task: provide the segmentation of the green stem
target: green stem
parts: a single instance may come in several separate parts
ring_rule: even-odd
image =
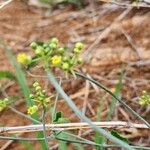
[[[33,118],[28,116],[14,108],[10,106],[8,108],[12,111],[19,115],[24,117],[27,118],[27,119],[32,121],[33,123],[40,124],[41,122]]]
[[[118,101],[129,111],[138,118],[144,123],[146,124],[148,128],[150,128],[150,124],[143,118],[137,113],[129,106],[121,99],[120,99],[107,88],[106,87],[102,85],[98,82],[91,78],[89,78],[86,76],[78,72],[75,72],[76,75],[85,79],[88,80],[96,85],[100,88],[107,92],[108,93],[114,98]]]
[[[0,136],[0,140],[7,140],[5,141],[9,140],[22,141],[44,141],[46,139],[44,138],[30,138],[16,137],[12,137]]]
[[[59,96],[59,92],[58,94],[57,92],[54,104],[54,108],[52,114],[52,124],[53,122],[55,117],[56,111],[56,107],[58,100]],[[60,78],[59,84],[61,85],[61,81],[62,82]]]
[[[54,76],[53,75],[48,68],[47,70],[46,68],[46,71],[48,78],[51,83],[55,88],[56,90],[60,95],[68,104],[79,118],[84,121],[88,123],[93,129],[101,134],[113,142],[128,150],[133,150],[135,149],[131,147],[126,143],[113,136],[108,132],[101,128],[97,128],[91,121],[91,120],[84,115],[82,113],[73,102],[70,97],[66,94],[58,83]]]
[[[43,131],[45,141],[46,149],[49,150],[50,148],[49,147],[48,140],[46,134],[45,120],[45,116],[46,110],[45,106],[43,106],[43,113],[42,117]]]
[[[5,50],[8,57],[8,58],[12,64],[13,67],[15,68],[16,74],[17,79],[20,86],[24,95],[26,101],[27,107],[33,106],[34,105],[34,101],[30,100],[29,98],[30,90],[27,83],[24,72],[22,70],[20,66],[17,62],[15,56],[14,58],[13,50],[4,43],[0,41],[0,47]],[[38,113],[36,113],[32,115],[33,118],[37,120],[39,120],[39,118]],[[39,142],[41,143],[42,150],[45,150],[46,146],[45,148],[45,144],[44,141]],[[38,132],[37,135],[40,139],[41,138],[43,137],[43,133],[42,132]],[[32,123],[36,124],[35,122]]]
[[[97,144],[91,141],[90,142],[88,141],[71,140],[59,138],[55,137],[55,139],[60,140],[67,141],[65,142],[77,143],[90,145],[97,146],[105,148],[113,148],[120,147],[122,146],[116,145],[107,145]],[[0,140],[7,140],[22,141],[43,141],[46,139],[44,138],[29,138],[15,137],[10,137],[0,136]],[[131,145],[132,148],[143,150],[149,150],[150,148],[150,147],[135,146],[133,146]],[[54,138],[53,137],[47,137],[49,141],[50,140]]]
[[[115,148],[120,147],[121,149],[121,146],[119,145],[108,145],[98,144],[91,141],[89,142],[76,140],[72,140],[60,138],[56,137],[57,140],[66,141],[66,142],[75,143],[85,144],[90,145],[97,146],[103,148]],[[150,150],[150,147],[135,146],[133,146],[131,145],[130,147],[137,149],[144,150]]]

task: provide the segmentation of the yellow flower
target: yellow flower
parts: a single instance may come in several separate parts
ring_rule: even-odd
[[[55,66],[60,64],[62,60],[62,57],[57,55],[56,55],[51,58],[53,66],[54,64]]]
[[[29,64],[31,60],[31,57],[26,55],[25,53],[20,53],[19,55],[18,53],[17,60],[18,62],[25,65]]]
[[[34,106],[28,108],[28,114],[31,115],[35,113],[36,111],[37,113],[38,107],[36,105],[32,105]]]

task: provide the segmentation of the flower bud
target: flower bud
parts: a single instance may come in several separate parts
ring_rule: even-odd
[[[82,64],[83,63],[83,59],[82,58],[78,58],[77,62],[78,64]]]
[[[48,103],[50,102],[50,97],[49,97],[45,99],[45,102]]]
[[[48,43],[44,43],[43,46],[45,48],[47,48],[49,46]]]
[[[84,46],[83,43],[79,42],[78,41],[75,45],[75,49],[76,48],[80,50],[82,50]]]
[[[70,66],[68,62],[64,62],[62,65],[62,69],[67,70],[69,70]]]
[[[43,53],[44,49],[42,46],[37,46],[36,51],[35,49],[35,53],[38,55],[41,55]]]
[[[41,90],[41,86],[36,86],[35,89],[37,91]]]
[[[78,54],[82,51],[80,49],[76,48],[74,48],[73,52]]]
[[[30,46],[32,49],[36,49],[37,47],[38,46],[36,42],[32,42],[30,45]]]
[[[50,42],[53,43],[55,43],[57,45],[59,41],[57,38],[52,38]]]
[[[50,43],[49,46],[51,49],[56,49],[57,48],[57,44],[55,43]]]
[[[64,54],[66,50],[66,49],[62,47],[58,49],[58,51],[60,54]]]
[[[33,99],[34,97],[33,93],[32,95],[31,93],[29,96],[30,99]]]
[[[34,82],[33,85],[33,87],[35,87],[39,86],[39,83],[38,82]]]
[[[44,49],[45,53],[47,53],[52,49],[49,47],[47,47]]]

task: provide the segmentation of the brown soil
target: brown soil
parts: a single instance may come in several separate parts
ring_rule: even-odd
[[[144,8],[140,9],[135,8],[129,12],[129,14],[124,17],[122,21],[117,22],[111,32],[106,36],[89,52],[91,59],[87,61],[86,51],[94,42],[124,10],[124,9],[112,6],[110,10],[109,4],[96,3],[95,5],[89,5],[81,10],[76,10],[70,6],[67,6],[62,9],[57,9],[52,12],[46,9],[29,6],[24,1],[15,0],[1,10],[0,8],[0,38],[3,40],[12,48],[15,55],[19,52],[23,51],[27,53],[31,53],[29,46],[30,43],[35,40],[47,40],[50,38],[55,36],[59,38],[62,43],[69,44],[70,48],[76,41],[82,41],[86,46],[83,57],[87,62],[80,69],[85,73],[102,83],[113,91],[115,90],[115,86],[118,81],[121,72],[123,69],[125,73],[123,81],[123,85],[122,96],[131,107],[150,122],[149,112],[149,108],[142,108],[138,103],[138,98],[143,90],[150,92],[150,65],[145,63],[146,61],[150,60],[150,15],[149,10]],[[112,99],[96,87],[81,79],[71,80],[63,82],[63,88],[72,98],[77,106],[82,109],[84,101],[87,100],[86,115],[95,121],[98,105],[103,103],[103,97],[106,96],[104,103],[104,107],[101,116],[104,121],[109,109],[109,105]],[[26,108],[21,93],[20,88],[16,82],[5,80],[0,80],[1,92],[1,97],[10,96],[19,96],[19,100],[14,105],[16,109],[26,114]],[[0,125],[9,126],[15,126],[32,124],[31,122],[8,109],[0,113]],[[146,146],[150,146],[150,130],[138,130],[122,129],[121,132],[127,136],[133,143]],[[111,120],[118,120],[131,121],[137,123],[142,123],[118,103]],[[79,120],[73,113],[71,109],[60,99],[57,109],[63,112],[65,116],[70,118],[74,122]],[[5,50],[0,49],[0,70],[14,70],[5,54]],[[14,141],[6,148],[3,146],[9,141],[0,141],[1,150],[25,150],[24,145]],[[31,85],[33,81],[38,80],[42,83],[45,88],[50,92],[54,90],[51,86],[45,79],[28,76],[29,85]],[[32,73],[41,75],[44,74],[42,70],[36,70]],[[35,149],[38,150],[40,149],[38,142],[34,142]],[[21,137],[31,137],[32,134],[22,134]],[[87,138],[91,139],[94,133],[90,133]],[[84,146],[88,149],[95,149],[89,146]],[[56,143],[50,142],[53,146]],[[130,40],[126,38],[126,34]],[[70,145],[69,149],[73,149]]]

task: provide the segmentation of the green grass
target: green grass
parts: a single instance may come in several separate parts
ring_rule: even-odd
[[[84,0],[40,0],[41,2],[49,5],[54,6],[61,4],[68,5],[69,4],[73,4],[78,8],[80,9],[83,8],[84,4]]]
[[[16,78],[14,74],[12,72],[8,71],[0,71],[0,80],[4,78],[6,78],[11,80],[15,80]]]
[[[15,56],[13,54],[12,49],[4,45],[3,46],[3,47],[5,50],[9,60],[14,68],[15,68],[16,77],[19,84],[21,88],[22,92],[24,96],[27,107],[29,107],[33,105],[34,103],[34,101],[32,101],[29,99],[30,89],[27,83],[25,75],[20,66],[17,62]],[[42,150],[46,150],[45,142],[44,141],[40,141],[41,146]],[[36,113],[33,115],[32,116],[34,119],[39,121],[39,118],[38,113]],[[43,138],[44,134],[43,136],[43,132],[38,132],[37,135],[38,138]],[[35,123],[36,125],[36,122],[32,122]]]
[[[135,111],[127,104],[126,103],[123,99],[121,99],[118,97],[106,87],[100,83],[94,80],[93,79],[86,76],[81,73],[77,72],[75,72],[76,75],[87,80],[91,82],[97,86],[101,89],[102,89],[114,98],[119,102],[121,103],[119,104],[122,104],[127,110],[141,121],[149,128],[150,128],[150,123],[147,121]]]
[[[107,94],[103,96],[99,103],[98,109],[97,110],[96,121],[101,121],[101,114],[103,110],[104,105],[103,101],[106,100]],[[103,136],[98,133],[100,132],[95,132],[95,135],[94,139],[95,143],[100,144],[105,144],[106,142],[106,138]],[[96,146],[96,150],[103,150],[103,148],[99,146]]]
[[[21,141],[21,144],[23,144],[26,150],[34,150],[33,144],[32,146],[29,142],[25,141]]]
[[[60,95],[68,104],[69,106],[80,119],[88,123],[95,131],[104,136],[111,141],[116,144],[121,146],[121,147],[126,149],[129,150],[135,150],[135,149],[131,147],[131,146],[124,142],[113,136],[108,132],[105,130],[101,128],[97,128],[91,121],[91,120],[84,115],[82,113],[76,106],[72,100],[71,99],[63,90],[51,72],[47,69],[46,71],[48,78],[51,83],[55,88],[56,90]]]
[[[115,87],[115,91],[114,93],[117,97],[121,98],[121,92],[123,84],[122,85],[123,75],[123,71],[122,71],[120,76],[119,79],[119,80]],[[110,121],[111,117],[113,114],[115,107],[117,103],[117,100],[114,98],[112,98],[112,101],[109,107],[109,111],[106,118],[106,121]],[[98,144],[105,144],[107,141],[107,139],[99,134],[97,131],[95,134],[95,142]],[[105,103],[99,103],[98,111],[97,112],[96,121],[100,121],[100,117],[103,109],[103,104]],[[106,100],[107,94],[103,96],[100,102],[102,102]],[[96,150],[102,150],[104,149],[98,146],[96,146]]]
[[[116,85],[114,95],[120,99],[121,99],[121,93],[123,85],[122,81],[123,79],[123,75],[124,77],[123,71],[122,71],[120,76],[119,79],[118,83]],[[110,105],[108,114],[106,118],[106,121],[109,121],[110,120],[112,115],[113,115],[114,110],[117,103],[117,100],[114,98],[112,98],[112,101]]]

